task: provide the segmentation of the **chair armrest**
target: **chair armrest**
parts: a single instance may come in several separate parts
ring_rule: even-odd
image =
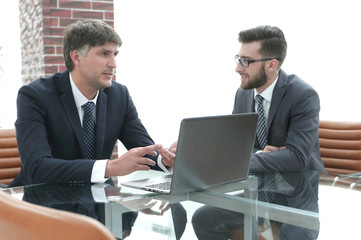
[[[0,184],[0,189],[8,188],[9,186],[5,184],[1,183]]]
[[[349,188],[352,189],[356,187],[357,185],[361,183],[361,172],[355,172],[357,173],[345,174],[339,174],[335,177],[333,181],[332,186],[335,186],[338,181],[348,180],[348,181],[352,183],[350,183]]]

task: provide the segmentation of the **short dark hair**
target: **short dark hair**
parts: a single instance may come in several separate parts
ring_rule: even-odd
[[[89,48],[96,46],[100,46],[104,45],[109,42],[117,43],[120,48],[122,43],[121,39],[114,29],[108,24],[100,20],[94,19],[84,19],[68,25],[64,31],[63,48],[63,54],[66,67],[69,71],[73,71],[74,65],[69,54],[73,50],[81,50],[83,54],[87,54]]]
[[[261,41],[261,48],[259,52],[264,58],[276,57],[280,57],[279,63],[279,67],[281,66],[287,54],[287,43],[284,34],[280,28],[273,26],[264,25],[266,26],[259,26],[251,29],[245,30],[240,32],[238,40],[242,43],[247,43],[255,41]]]

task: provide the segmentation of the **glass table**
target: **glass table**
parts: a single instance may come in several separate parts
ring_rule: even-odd
[[[164,173],[154,171],[135,173],[125,177],[114,178],[114,184],[39,184],[2,190],[16,198],[36,204],[57,209],[69,211],[93,217],[101,222],[119,239],[200,239],[350,239],[358,236],[358,231],[356,218],[360,208],[357,204],[361,199],[358,183],[359,177],[355,176],[346,178],[322,174],[315,171],[263,174],[251,174],[246,180],[217,186],[204,191],[192,192],[173,196],[137,190],[121,186],[121,182],[152,176],[157,176]]]

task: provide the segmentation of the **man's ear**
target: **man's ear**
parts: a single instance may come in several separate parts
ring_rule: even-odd
[[[271,72],[279,71],[278,70],[278,61],[277,59],[273,59],[269,61],[267,65],[266,63],[267,70]]]
[[[72,50],[71,52],[70,50],[70,55],[71,59],[75,66],[76,66],[77,64],[78,66],[81,61],[81,55],[79,51],[77,50]]]

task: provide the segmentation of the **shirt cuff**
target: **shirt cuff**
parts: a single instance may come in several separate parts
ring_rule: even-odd
[[[173,169],[172,168],[168,169],[167,169],[162,162],[162,157],[159,153],[157,160],[157,163],[160,168],[166,173],[171,173]]]
[[[105,187],[109,184],[98,183],[91,185],[91,190],[93,198],[95,202],[101,202],[103,203],[108,202],[105,191]]]
[[[108,160],[109,159],[106,159],[102,160],[96,160],[93,166],[91,177],[91,182],[94,183],[103,183],[109,178],[105,178],[106,165]]]

